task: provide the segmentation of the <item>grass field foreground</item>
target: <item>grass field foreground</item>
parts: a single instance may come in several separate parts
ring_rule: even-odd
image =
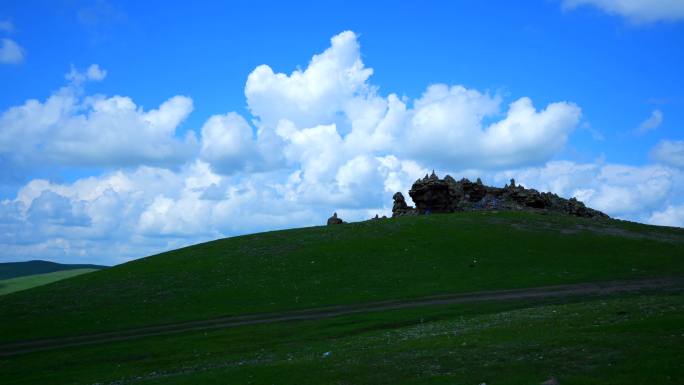
[[[0,360],[3,384],[19,385],[40,383],[120,385],[131,384],[360,384],[538,384],[554,376],[562,385],[583,384],[681,384],[684,379],[684,351],[680,348],[684,342],[684,292],[675,291],[616,296],[605,298],[587,297],[561,301],[521,301],[449,306],[370,313],[318,321],[289,322],[206,332],[199,332],[22,355]]]

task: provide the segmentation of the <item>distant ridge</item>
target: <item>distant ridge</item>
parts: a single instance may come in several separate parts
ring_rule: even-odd
[[[32,261],[20,262],[12,262],[0,263],[0,280],[32,275],[48,273],[67,270],[82,269],[100,269],[107,268],[108,266],[88,264],[62,264],[48,261],[38,260],[30,260]]]

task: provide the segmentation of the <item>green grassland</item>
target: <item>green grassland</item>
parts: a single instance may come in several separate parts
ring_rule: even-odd
[[[0,280],[0,295],[6,294],[31,288],[47,284],[68,278],[95,271],[97,269],[73,269],[41,274],[30,275],[2,280]]]
[[[177,250],[24,291],[0,297],[0,343],[28,339],[74,335],[222,316],[384,300],[413,298],[428,295],[606,280],[684,275],[684,230],[609,220],[599,221],[564,216],[519,212],[470,212],[361,222],[338,226],[305,228],[256,234],[219,240]],[[478,261],[475,267],[470,267],[474,258]]]
[[[573,299],[456,305],[361,314],[317,321],[288,322],[168,336],[34,353],[0,359],[0,370],[4,384],[145,384],[407,384],[538,384],[554,376],[562,385],[611,384],[684,384],[684,292],[679,290],[604,297],[586,297]]]

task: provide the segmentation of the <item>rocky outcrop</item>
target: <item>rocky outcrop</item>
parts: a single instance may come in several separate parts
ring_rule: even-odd
[[[394,200],[392,212],[393,213],[393,217],[409,215],[415,215],[416,213],[414,208],[408,206],[402,193],[398,192],[394,194],[393,199]]]
[[[327,221],[327,225],[335,225],[342,224],[345,222],[340,218],[338,218],[336,211]]]
[[[416,181],[408,192],[415,204],[415,208],[407,205],[404,196],[399,192],[394,195],[393,217],[400,216],[463,211],[488,210],[530,210],[556,212],[575,216],[591,218],[609,218],[606,214],[587,207],[575,198],[567,199],[562,198],[552,193],[541,192],[518,185],[511,179],[510,183],[502,188],[493,187],[484,185],[479,178],[474,182],[464,178],[458,181],[448,175],[441,179],[434,173]]]

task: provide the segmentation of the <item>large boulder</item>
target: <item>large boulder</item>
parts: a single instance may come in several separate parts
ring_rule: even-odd
[[[449,212],[453,211],[452,207],[454,200],[451,196],[450,187],[450,183],[445,180],[439,179],[434,172],[429,176],[427,175],[422,179],[415,182],[409,192],[409,194],[416,206],[416,209],[419,214],[440,213]]]
[[[393,203],[392,216],[394,217],[410,215],[416,215],[416,210],[412,207],[408,206],[405,200],[405,198],[401,192],[398,192],[393,195]]]
[[[408,209],[408,206],[402,193],[398,192],[394,194],[393,199],[393,207],[392,211],[395,212],[399,212],[404,211]]]
[[[328,218],[327,223],[328,227],[330,225],[334,225],[343,224],[344,222],[342,219],[338,218],[337,213],[335,212],[332,217]]]

